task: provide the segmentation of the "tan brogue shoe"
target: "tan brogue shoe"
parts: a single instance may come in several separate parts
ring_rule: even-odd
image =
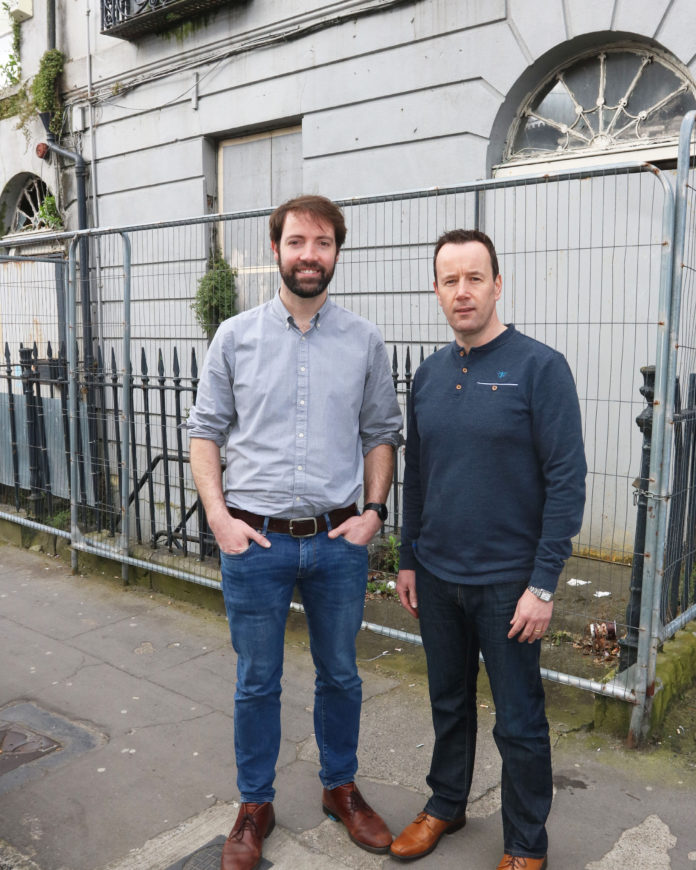
[[[361,848],[376,854],[387,853],[392,840],[392,836],[382,818],[369,806],[360,793],[355,783],[349,783],[330,790],[324,789],[322,804],[324,813],[334,820],[343,822],[352,841]]]
[[[450,834],[462,828],[466,822],[465,817],[450,821],[439,819],[423,811],[416,818],[412,823],[408,825],[394,841],[390,848],[390,855],[397,860],[406,861],[416,859],[427,855],[434,850],[443,834]]]
[[[533,858],[518,856],[513,856],[506,853],[499,864],[497,870],[546,870],[547,866],[547,857],[539,858]]]
[[[242,803],[239,812],[236,822],[223,848],[221,863],[221,870],[255,870],[261,862],[263,840],[270,835],[275,825],[275,818],[272,802],[262,803]]]

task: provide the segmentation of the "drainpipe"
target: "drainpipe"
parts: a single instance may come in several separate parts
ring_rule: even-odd
[[[55,0],[47,0],[47,48],[50,50],[56,48],[56,33]]]
[[[79,242],[80,278],[80,294],[83,328],[83,349],[85,370],[90,372],[93,367],[92,327],[89,276],[89,255],[88,240],[86,236],[81,236]],[[46,129],[47,135],[47,149],[65,158],[74,162],[75,166],[77,207],[78,207],[78,229],[83,230],[88,228],[87,217],[86,176],[87,172],[85,161],[80,154],[68,150],[57,144],[55,136],[49,128],[50,118],[50,113],[39,113]],[[46,150],[41,154],[38,146],[37,153],[41,156],[45,156]]]

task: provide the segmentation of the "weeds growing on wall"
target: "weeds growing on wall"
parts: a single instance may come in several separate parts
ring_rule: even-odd
[[[40,61],[39,70],[32,83],[32,92],[34,107],[38,113],[47,112],[51,114],[50,130],[59,137],[62,127],[62,107],[58,90],[58,79],[62,73],[65,61],[65,55],[57,49],[52,49],[45,52]]]
[[[218,246],[212,252],[208,262],[207,272],[199,279],[195,300],[191,306],[198,322],[209,338],[213,336],[221,322],[237,313],[235,281],[237,272],[227,262]]]
[[[20,59],[21,37],[21,24],[19,21],[12,19],[12,48],[8,59],[4,64],[0,64],[0,86],[13,86],[19,84],[21,77],[21,63]],[[4,12],[10,17],[10,7],[8,2],[5,0],[0,5]]]

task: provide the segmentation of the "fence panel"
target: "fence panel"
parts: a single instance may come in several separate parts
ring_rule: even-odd
[[[696,577],[694,571],[696,556],[696,113],[690,112],[684,119],[681,132],[677,178],[674,259],[673,292],[670,325],[670,361],[668,377],[670,388],[667,398],[664,461],[667,497],[664,513],[665,537],[659,607],[656,614],[659,621],[657,634],[663,639],[671,636],[682,626],[696,615]]]
[[[394,361],[392,374],[405,412],[412,375],[423,356],[452,339],[432,289],[432,250],[439,233],[457,226],[480,226],[496,241],[503,278],[502,319],[565,353],[578,383],[589,469],[587,514],[571,560],[560,582],[552,634],[543,651],[545,668],[557,678],[594,688],[618,653],[611,625],[619,636],[626,633],[635,524],[634,483],[641,470],[642,434],[634,420],[644,409],[641,368],[657,362],[659,299],[665,280],[665,222],[671,208],[670,190],[658,172],[644,167],[627,166],[535,178],[494,180],[459,187],[349,200],[343,203],[349,233],[330,289],[334,300],[378,323]],[[74,244],[74,398],[76,409],[73,475],[77,525],[71,532],[76,548],[105,552],[127,564],[158,565],[160,571],[213,586],[218,582],[217,554],[196,496],[188,463],[188,439],[181,427],[195,398],[199,372],[207,347],[206,330],[195,320],[192,304],[212,252],[219,246],[234,271],[238,305],[245,308],[270,299],[277,287],[277,271],[267,238],[267,210],[87,233],[91,246],[88,282],[82,280],[83,259]],[[82,298],[87,284],[97,311],[92,359],[85,353]],[[399,451],[389,521],[399,526],[403,453]],[[405,615],[395,628],[413,631],[414,625]],[[125,281],[129,281],[130,305],[123,306]],[[128,472],[127,492],[120,470]],[[127,263],[123,237],[129,242]]]

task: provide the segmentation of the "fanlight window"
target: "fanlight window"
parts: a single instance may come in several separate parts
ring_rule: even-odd
[[[651,50],[607,49],[571,63],[555,72],[523,106],[513,124],[505,161],[549,159],[637,149],[677,141],[682,115],[696,107],[695,87],[678,68]]]
[[[15,206],[9,233],[31,232],[40,229],[52,227],[51,213],[47,206],[46,200],[55,203],[49,189],[43,180],[36,176],[29,176],[21,190]]]

